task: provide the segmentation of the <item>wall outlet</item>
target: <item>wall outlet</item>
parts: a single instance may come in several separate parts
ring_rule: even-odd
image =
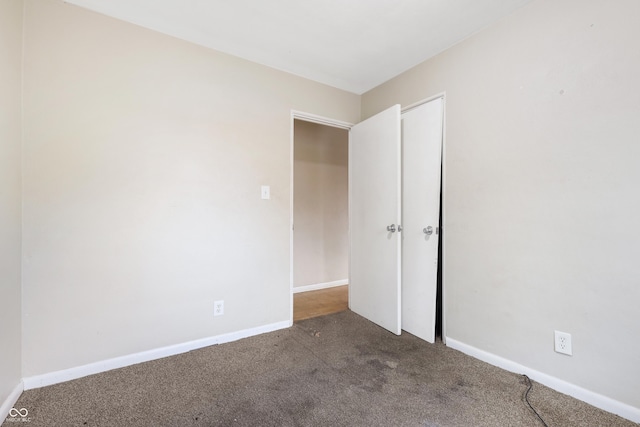
[[[555,350],[556,352],[572,356],[572,345],[571,334],[563,332],[558,331],[554,331],[555,337]]]
[[[224,300],[214,301],[214,316],[220,316],[224,314]]]

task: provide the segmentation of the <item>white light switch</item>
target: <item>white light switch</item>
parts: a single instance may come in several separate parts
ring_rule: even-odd
[[[262,199],[270,199],[270,186],[267,186],[265,185],[261,187],[261,195]]]

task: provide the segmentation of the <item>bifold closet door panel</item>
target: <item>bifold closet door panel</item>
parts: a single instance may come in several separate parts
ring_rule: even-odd
[[[441,159],[443,124],[443,99],[439,98],[402,113],[402,150],[403,156],[402,179],[402,210],[403,214],[402,249],[402,329],[431,343],[435,342],[436,297],[437,291],[438,245],[441,180]]]
[[[401,245],[398,228],[401,217],[401,149],[400,106],[396,105],[352,127],[349,142],[349,199],[350,265],[349,306],[351,310],[396,334],[401,334],[401,293],[400,289]]]

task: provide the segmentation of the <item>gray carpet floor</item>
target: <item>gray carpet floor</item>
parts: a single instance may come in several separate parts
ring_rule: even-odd
[[[42,426],[449,426],[543,426],[524,401],[527,384],[523,376],[507,372],[448,348],[441,343],[429,344],[407,333],[397,337],[351,312],[347,311],[297,323],[291,328],[87,377],[23,393],[15,407],[29,409],[30,427]],[[638,425],[535,383],[528,398],[550,427],[592,426],[621,427]],[[6,421],[2,426],[16,426],[15,422]]]

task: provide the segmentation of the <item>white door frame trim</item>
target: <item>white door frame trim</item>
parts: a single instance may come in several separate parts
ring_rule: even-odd
[[[422,105],[437,99],[442,98],[444,102],[446,92],[442,92],[437,94],[423,99],[413,103],[401,108],[401,113],[404,113],[409,111]]]
[[[290,254],[289,260],[290,272],[289,282],[290,280],[290,312],[289,325],[293,326],[293,309],[294,279],[293,275],[294,269],[293,259],[294,229],[294,163],[294,128],[295,120],[300,120],[332,127],[343,129],[349,131],[354,124],[347,122],[297,110],[291,110],[290,119],[290,222],[289,230],[290,234],[289,250]]]
[[[442,143],[441,166],[442,170],[441,181],[441,209],[442,213],[441,218],[441,239],[442,255],[441,263],[442,271],[441,276],[442,286],[441,293],[442,291],[441,320],[441,324],[442,330],[441,334],[443,343],[446,345],[447,341],[446,326],[446,279],[445,275],[446,271],[446,216],[446,157],[447,138],[446,115],[446,93],[444,92],[441,94],[443,102],[443,114],[442,118],[443,122],[442,131]]]

